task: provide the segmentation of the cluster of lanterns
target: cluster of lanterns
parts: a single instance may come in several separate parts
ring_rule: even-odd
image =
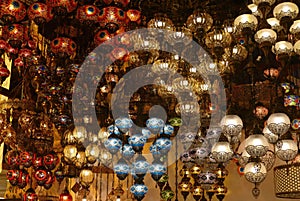
[[[37,155],[32,153],[33,152],[28,152],[24,151],[19,153],[15,150],[11,150],[6,154],[5,158],[7,163],[12,169],[8,170],[7,174],[7,178],[11,185],[16,186],[20,188],[25,188],[29,184],[31,179],[29,174],[26,168],[31,168],[32,166],[34,170],[33,177],[35,178],[36,182],[39,186],[43,186],[46,189],[50,189],[55,180],[55,176],[52,171],[56,167],[59,162],[58,156],[54,153],[50,153],[46,155],[42,156]]]
[[[130,189],[131,192],[137,200],[142,200],[147,192],[148,191],[148,187],[144,185],[143,179],[147,172],[149,172],[155,181],[159,181],[166,172],[166,166],[164,165],[165,157],[171,148],[172,144],[170,137],[174,131],[174,127],[164,123],[163,119],[155,118],[149,118],[146,123],[147,128],[142,128],[139,134],[132,134],[132,130],[133,123],[131,119],[124,117],[116,119],[114,124],[109,126],[107,129],[110,135],[104,143],[104,145],[109,152],[114,155],[120,153],[121,157],[116,164],[113,165],[114,171],[119,179],[123,180],[130,174],[132,174],[135,180],[135,184]],[[150,151],[154,160],[150,165],[142,153],[144,146],[153,133],[155,135],[155,139],[150,147]]]

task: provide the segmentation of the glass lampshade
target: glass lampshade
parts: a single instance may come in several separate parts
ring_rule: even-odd
[[[247,7],[251,10],[252,14],[259,17],[262,17],[262,14],[260,10],[259,10],[257,5],[255,4],[249,4]]]
[[[75,160],[76,159],[77,151],[77,147],[74,145],[69,145],[65,146],[65,147],[63,151],[64,157],[67,160],[65,161],[71,162]]]
[[[245,148],[248,154],[253,157],[260,157],[264,155],[265,155],[269,148],[268,139],[261,134],[252,134],[254,135],[250,135],[246,140],[245,144]]]
[[[154,62],[152,67],[152,71],[158,74],[175,73],[178,67],[177,61],[169,59],[165,58],[166,59],[159,59]]]
[[[300,55],[300,40],[298,40],[294,45],[294,52],[298,55]]]
[[[231,150],[230,145],[228,142],[218,142],[214,144],[212,148],[211,153],[212,158],[213,158],[219,163],[223,163],[230,160],[231,159],[233,155],[233,151]]]
[[[35,192],[33,188],[29,188],[25,193],[22,198],[22,200],[27,201],[38,201],[38,196]]]
[[[275,147],[275,152],[278,158],[284,161],[288,161],[292,160],[297,156],[298,150],[297,143],[291,139],[287,139],[289,140],[282,140],[277,143]]]
[[[222,26],[225,32],[231,34],[235,32],[235,28],[233,24],[234,19],[228,19],[224,20],[224,21]]]
[[[279,137],[277,136],[279,135],[274,134],[269,130],[267,126],[265,126],[263,130],[263,132],[264,136],[268,139],[269,143],[273,143],[272,144],[276,143]]]
[[[284,17],[288,17],[292,19],[293,19],[297,16],[299,12],[299,8],[298,7],[295,3],[289,2],[283,2],[285,3],[281,3],[274,7],[273,11],[273,15],[278,19],[280,20]]]
[[[226,30],[222,29],[213,29],[213,31],[208,33],[206,36],[206,40],[205,41],[206,45],[210,48],[217,47],[228,47],[232,40],[231,37],[232,36],[228,33],[224,31]]]
[[[164,14],[155,14],[153,19],[150,20],[147,25],[149,29],[150,28],[164,29],[173,30],[174,28],[174,26],[171,20]]]
[[[223,131],[226,136],[237,136],[241,132],[243,125],[243,123],[240,117],[236,115],[227,115],[222,118],[220,125]]]
[[[211,16],[207,13],[203,12],[199,10],[195,10],[192,15],[189,16],[186,23],[188,28],[193,32],[195,32],[200,29],[201,29],[205,32],[207,32],[211,27],[213,23],[213,20]]]
[[[245,60],[247,58],[248,54],[248,52],[246,48],[242,45],[236,44],[238,45],[235,45],[232,49],[228,48],[225,49],[225,52],[228,57],[228,59],[235,61],[236,61],[240,62]]]
[[[252,183],[260,183],[265,179],[267,171],[263,163],[259,162],[251,162],[246,165],[244,170],[245,176],[248,181]]]
[[[293,34],[298,34],[300,31],[300,20],[295,20],[291,26],[290,28],[290,32]]]
[[[280,136],[286,133],[288,130],[290,126],[290,120],[288,116],[286,114],[282,113],[275,113],[270,115],[267,121],[267,126],[270,131],[275,134],[279,136]]]
[[[286,54],[290,55],[293,51],[293,47],[292,43],[291,43],[287,41],[280,41],[276,43],[275,42],[274,51],[276,55]]]
[[[260,44],[265,43],[267,42],[271,44],[275,43],[276,39],[277,39],[277,35],[276,32],[271,29],[262,29],[258,31],[257,31],[255,35],[255,41]]]
[[[239,16],[234,20],[234,24],[235,26],[238,30],[242,30],[246,28],[250,28],[251,30],[255,30],[257,28],[258,22],[257,18],[254,15],[250,14],[243,14]]]
[[[179,42],[183,42],[184,45],[188,45],[192,40],[192,35],[193,37],[191,30],[183,26],[184,27],[178,27],[174,28],[174,30],[165,35],[167,42],[173,45],[177,44]]]
[[[274,18],[268,18],[267,21],[269,25],[270,25],[272,29],[278,31],[282,29],[283,28],[280,24],[280,21],[276,18],[272,17]]]
[[[92,170],[86,169],[82,169],[84,170],[81,170],[79,177],[80,178],[80,182],[83,186],[88,187],[91,185],[94,179],[94,172],[93,174]]]

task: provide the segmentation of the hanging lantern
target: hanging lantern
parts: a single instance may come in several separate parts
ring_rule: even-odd
[[[43,163],[45,167],[49,170],[53,170],[59,162],[59,158],[56,153],[50,153],[46,155],[43,158]]]
[[[227,142],[216,142],[218,143],[214,144],[211,150],[211,152],[212,158],[213,158],[219,163],[223,163],[228,161],[232,158],[233,154],[233,152],[230,147],[230,144]]]
[[[54,38],[56,39],[52,40],[50,45],[51,47],[51,51],[59,57],[62,58],[66,58],[67,56],[71,57],[75,57],[76,51],[76,44],[72,39],[64,37],[60,37],[58,38]]]
[[[138,24],[140,24],[141,20],[141,12],[138,10],[133,9],[129,9],[126,13],[127,16],[130,21],[135,22]]]
[[[147,25],[148,28],[153,28],[162,29],[173,30],[174,26],[172,20],[168,18],[166,14],[159,13],[155,13],[157,14],[154,14],[154,18],[149,21]]]
[[[267,125],[270,131],[275,134],[279,136],[281,136],[285,134],[288,130],[290,126],[290,120],[288,116],[286,114],[282,113],[275,113],[270,115],[267,121]]]
[[[68,13],[72,12],[73,11],[77,8],[77,1],[73,0],[46,0],[46,4],[51,8],[53,13],[58,16],[64,16]]]
[[[104,143],[105,148],[109,150],[108,151],[112,154],[114,154],[118,152],[122,146],[122,141],[119,139],[115,137],[117,136],[111,135]]]
[[[204,190],[208,190],[211,189],[212,185],[216,183],[216,177],[217,177],[215,173],[207,171],[200,173],[197,178],[197,181],[201,186]]]
[[[186,167],[191,168],[195,163],[195,161],[192,157],[189,150],[187,151],[182,153],[180,157],[180,160],[184,163]]]
[[[132,136],[128,139],[129,144],[131,145],[135,152],[136,151],[137,153],[141,153],[145,144],[147,140],[145,137],[139,134],[136,134]]]
[[[25,18],[26,14],[26,8],[24,4],[21,1],[17,0],[4,0],[4,2],[1,2],[1,6],[0,19],[2,19],[3,20],[5,24],[11,24],[13,23],[22,21]]]
[[[81,169],[86,163],[86,157],[85,150],[81,148],[79,149],[81,150],[78,150],[75,161],[72,163],[74,164],[76,168]]]
[[[12,48],[20,48],[24,40],[25,40],[28,38],[27,31],[28,31],[26,27],[20,24],[11,24],[13,25],[8,25],[3,27],[3,36],[6,41],[10,44]]]
[[[31,21],[32,20],[38,25],[44,24],[45,22],[49,22],[53,17],[53,16],[50,9],[46,4],[38,2],[37,2],[30,5],[27,12],[28,12],[28,17]]]
[[[250,135],[246,140],[245,144],[245,148],[248,154],[253,157],[259,157],[264,156],[267,152],[269,148],[269,144],[267,138],[263,136],[265,135],[259,134],[252,134],[254,135]]]
[[[22,198],[22,201],[38,201],[38,197],[33,188],[29,188],[25,193]]]
[[[165,174],[167,170],[165,166],[162,163],[155,160],[154,160],[152,164],[152,165],[149,166],[149,171],[152,177],[155,181],[157,181]]]
[[[278,138],[279,138],[278,135],[274,134],[269,130],[267,126],[265,126],[263,130],[263,132],[264,136],[268,139],[269,143],[273,144],[277,142]]]
[[[123,9],[117,7],[109,6],[110,7],[105,7],[101,9],[99,14],[98,21],[100,24],[100,26],[105,27],[109,32],[110,33],[114,33],[119,29],[126,24],[127,19],[126,12],[122,10]]]
[[[128,175],[130,171],[130,167],[129,166],[125,160],[121,158],[117,163],[118,164],[114,165],[114,171],[117,175],[117,176],[120,180],[124,180]]]
[[[260,183],[265,179],[267,171],[263,163],[259,162],[258,163],[254,162],[250,162],[245,166],[244,173],[247,180],[252,183]]]
[[[37,180],[37,184],[40,186],[43,186],[46,182],[47,181],[49,176],[48,176],[47,172],[44,168],[40,168],[42,169],[37,170],[34,175],[35,179]]]
[[[236,115],[227,115],[223,117],[220,124],[225,136],[227,137],[229,142],[231,142],[231,139],[239,135],[243,127],[243,123],[240,117]]]
[[[74,145],[68,145],[66,146],[65,146],[63,151],[64,157],[65,160],[69,163],[71,163],[76,160],[77,151],[77,147]]]
[[[98,18],[100,11],[96,6],[92,5],[86,5],[82,6],[77,9],[77,13],[76,18],[77,19],[82,23],[88,25],[90,25],[96,22]]]
[[[154,159],[159,159],[160,158],[162,153],[160,152],[159,148],[156,144],[152,144],[149,149]]]
[[[167,154],[170,150],[172,146],[172,141],[170,139],[163,137],[159,138],[153,143],[158,147],[158,148],[161,153],[163,154]]]
[[[145,195],[148,191],[148,187],[146,185],[142,184],[134,184],[134,185],[130,187],[130,190],[131,192],[138,201],[141,201],[144,197]]]
[[[87,160],[87,162],[91,164],[95,163],[98,157],[99,157],[100,151],[99,146],[95,144],[89,144],[86,148],[85,153]]]
[[[24,165],[24,167],[28,168],[32,165],[33,161],[34,154],[31,152],[24,151],[22,152],[21,152],[19,156],[20,164]]]
[[[192,32],[197,32],[204,33],[206,32],[210,29],[213,24],[213,20],[211,16],[207,13],[203,12],[200,10],[195,10],[192,15],[189,16],[186,23],[188,28],[191,29]]]
[[[136,159],[134,163],[133,162],[132,167],[135,173],[138,177],[143,178],[148,171],[149,169],[149,164],[146,160],[142,155],[139,155]]]
[[[26,187],[29,182],[30,184],[30,180],[29,173],[25,170],[21,170],[20,173],[18,180],[17,186],[22,189],[23,188],[25,188]]]
[[[297,155],[298,153],[298,149],[297,144],[294,140],[290,139],[285,139],[277,142],[275,146],[275,152],[277,157],[282,160],[287,162],[294,159]]]
[[[95,46],[96,44],[97,46],[101,44],[106,41],[110,40],[113,36],[113,35],[106,30],[100,30],[95,34],[94,39]]]
[[[125,159],[129,160],[134,156],[135,152],[132,146],[128,144],[126,144],[122,146],[120,150],[120,152]]]
[[[131,119],[126,117],[120,117],[115,120],[115,124],[118,128],[118,129],[124,133],[125,133],[132,127],[133,123]]]
[[[164,126],[165,124],[163,120],[158,118],[151,118],[147,120],[146,123],[147,128],[153,132],[151,133],[155,133],[155,134],[160,132],[160,131]]]
[[[87,169],[82,169],[84,170],[81,170],[79,177],[81,185],[82,185],[86,188],[90,188],[89,187],[92,183],[94,179],[94,174],[91,170]]]

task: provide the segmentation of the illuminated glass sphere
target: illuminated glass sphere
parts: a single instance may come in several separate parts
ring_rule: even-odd
[[[259,162],[251,162],[246,165],[244,170],[244,174],[247,180],[252,183],[259,183],[263,181],[265,179],[267,171],[263,163]]]
[[[268,140],[267,139],[264,135],[260,134],[254,134],[252,135],[251,135],[246,139],[245,148],[249,155],[253,156],[254,157],[260,157],[264,155],[265,155],[269,148]]]
[[[283,135],[289,130],[290,126],[290,120],[288,116],[286,114],[282,113],[275,113],[270,115],[267,121],[267,126],[270,131],[275,134],[279,136]]]

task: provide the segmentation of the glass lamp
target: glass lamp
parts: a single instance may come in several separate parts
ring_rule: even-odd
[[[274,18],[269,18],[268,17],[267,22],[271,27],[272,29],[278,31],[282,29],[283,28],[280,24],[280,21],[276,18],[272,17]]]
[[[74,145],[68,145],[64,148],[63,152],[65,160],[70,163],[74,161],[75,159],[76,161],[77,151],[77,147]]]
[[[230,59],[232,61],[240,62],[245,60],[247,58],[248,54],[248,52],[246,48],[242,45],[236,44],[238,45],[235,45],[230,51],[230,48],[226,48],[225,51],[226,54],[228,50],[228,59]]]
[[[252,14],[258,17],[262,17],[262,14],[260,10],[259,10],[257,5],[255,4],[249,4],[247,7],[251,10]]]
[[[270,115],[267,121],[267,126],[270,131],[275,134],[279,136],[281,136],[285,134],[288,130],[290,126],[290,120],[288,116],[286,114],[282,113],[275,113]]]
[[[81,170],[79,177],[80,178],[80,182],[84,187],[88,188],[92,183],[94,179],[94,172],[93,174],[92,170],[86,169],[82,169],[84,170]]]
[[[292,43],[291,43],[287,41],[280,41],[276,43],[275,42],[274,51],[276,55],[290,55],[293,51],[293,47]]]
[[[23,196],[22,199],[22,201],[24,200],[25,201],[38,201],[38,196],[35,192],[33,188],[29,188]]]
[[[274,7],[273,11],[273,15],[279,20],[283,19],[284,18],[289,18],[293,19],[298,16],[299,11],[298,7],[295,3],[289,2],[283,2]]]
[[[278,135],[274,134],[269,130],[267,126],[265,126],[263,130],[263,132],[264,136],[268,139],[269,143],[273,144],[277,142],[278,138],[279,138]]]
[[[298,55],[300,55],[300,40],[298,40],[294,45],[294,52]]]
[[[147,25],[149,27],[147,28],[151,28],[164,29],[173,30],[174,26],[171,20],[164,14],[163,14],[158,13],[154,15],[154,18],[149,21]]]
[[[297,40],[299,40],[300,38],[299,34],[300,32],[300,20],[295,20],[291,26],[290,28],[290,32],[294,35]]]
[[[197,10],[193,12],[193,14],[189,16],[186,23],[188,28],[193,32],[199,31],[203,33],[208,31],[211,27],[213,24],[213,20],[211,16],[207,13],[201,11],[201,10]]]
[[[250,135],[246,140],[245,144],[245,148],[248,154],[253,157],[260,157],[265,155],[269,148],[268,139],[261,134],[252,134],[254,135]]]
[[[284,161],[288,161],[292,160],[297,156],[298,150],[297,143],[291,139],[287,139],[279,141],[278,141],[275,147],[275,152],[278,158]]]
[[[262,29],[258,31],[257,31],[255,35],[255,41],[261,45],[268,44],[268,46],[271,46],[271,44],[275,43],[277,38],[277,36],[276,32],[271,29]]]
[[[242,129],[243,125],[243,123],[240,117],[236,115],[227,115],[222,118],[220,125],[223,131],[225,136],[228,138],[235,136],[238,136]],[[230,142],[230,139],[229,140]]]
[[[244,174],[247,180],[252,183],[260,183],[265,179],[267,171],[263,163],[259,162],[250,162],[245,166],[244,173],[246,174]]]
[[[256,29],[258,24],[258,20],[257,19],[254,15],[250,14],[243,14],[239,16],[234,20],[234,24],[237,30],[242,31],[252,31]]]
[[[211,153],[212,158],[213,158],[219,163],[223,163],[228,161],[232,158],[233,154],[233,152],[231,148],[230,149],[230,144],[227,142],[218,142],[214,144],[212,148]]]

